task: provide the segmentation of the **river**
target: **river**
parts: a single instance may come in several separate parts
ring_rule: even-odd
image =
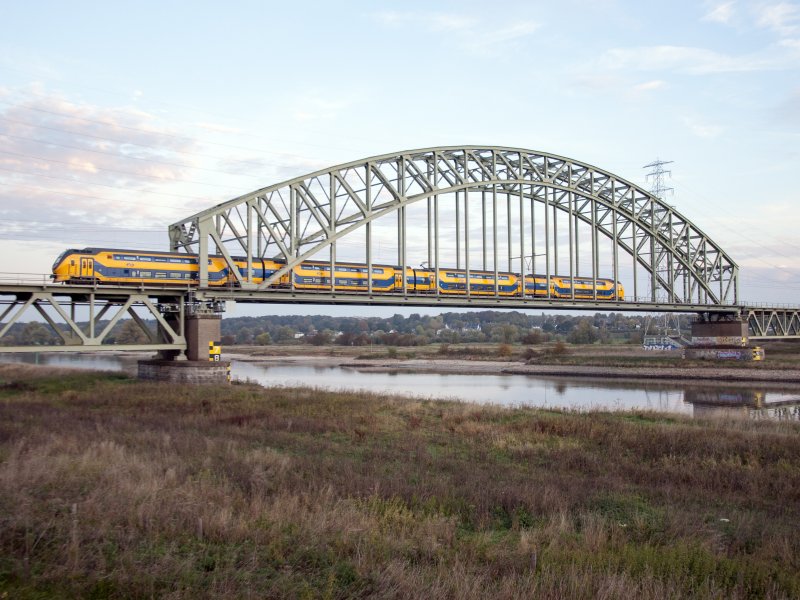
[[[484,374],[445,374],[402,372],[367,372],[339,366],[314,366],[290,364],[266,364],[232,361],[231,373],[234,380],[255,382],[265,386],[290,386],[307,385],[336,390],[362,390],[427,398],[452,399],[509,406],[530,406],[584,410],[589,409],[629,410],[638,409],[706,416],[715,415],[800,420],[800,391],[762,389],[756,383],[739,386],[704,386],[657,382],[627,382],[618,378],[605,380],[579,378]],[[0,362],[36,363],[53,366],[128,372],[135,375],[136,359],[129,356],[94,354],[12,354],[0,356]]]

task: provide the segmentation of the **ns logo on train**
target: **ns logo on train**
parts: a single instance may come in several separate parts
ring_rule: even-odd
[[[191,286],[198,284],[199,270],[197,255],[148,251],[96,248],[68,249],[58,257],[53,266],[53,281],[78,284],[149,285]],[[545,275],[502,272],[486,271],[469,271],[469,294],[490,296],[592,299],[612,301],[624,299],[624,290],[621,284],[610,279],[598,279],[552,275],[548,279]],[[373,294],[402,292],[404,271],[402,266],[373,264],[371,275],[365,263],[335,263],[333,279],[336,291],[367,292],[371,278]],[[418,294],[467,295],[467,272],[462,269],[440,267],[437,280],[435,269],[405,267],[406,292]],[[331,291],[330,263],[306,260],[280,278],[273,288],[281,290]],[[236,286],[236,278],[230,275],[228,266],[222,256],[209,256],[209,287]],[[286,264],[279,260],[253,258],[253,283],[261,283]],[[233,258],[241,275],[246,276],[247,258]]]

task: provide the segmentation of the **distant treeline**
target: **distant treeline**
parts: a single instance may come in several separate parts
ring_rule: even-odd
[[[222,320],[222,344],[227,346],[239,344],[295,344],[365,346],[373,344],[392,346],[414,346],[432,343],[474,343],[489,342],[532,345],[552,341],[564,341],[577,344],[606,343],[641,343],[644,333],[657,334],[663,330],[664,318],[616,313],[575,316],[562,314],[527,314],[516,311],[482,311],[466,313],[451,312],[435,316],[411,315],[407,317],[397,314],[388,318],[337,317],[322,315],[295,316],[227,317]],[[16,323],[3,338],[0,345],[51,345],[61,342],[61,337],[47,324],[38,322]],[[149,340],[133,320],[127,319],[117,323],[107,337],[107,343],[126,344],[145,343]],[[689,316],[683,315],[680,326],[683,331],[690,329]],[[96,330],[102,330],[109,321],[96,323]],[[152,331],[155,327],[155,321],[144,321]],[[87,323],[78,323],[83,329],[87,330]]]
[[[408,317],[398,314],[388,318],[371,317],[366,318],[317,315],[303,316],[272,316],[225,318],[222,322],[222,345],[245,344],[267,345],[272,343],[325,345],[334,344],[353,346],[376,344],[395,346],[410,346],[434,343],[472,343],[489,342],[535,344],[556,340],[578,343],[612,342],[623,343],[640,343],[649,322],[660,322],[657,318],[616,313],[583,316],[538,314],[534,315],[519,312],[482,311],[466,313],[446,313],[435,316],[413,314]],[[689,323],[687,316],[681,326],[688,329]],[[658,327],[651,325],[653,332]]]

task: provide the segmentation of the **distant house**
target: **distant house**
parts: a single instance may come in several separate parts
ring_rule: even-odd
[[[300,332],[294,334],[294,339],[300,339],[306,336],[305,335],[305,334]]]

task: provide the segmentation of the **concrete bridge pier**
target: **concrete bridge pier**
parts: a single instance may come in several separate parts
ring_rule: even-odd
[[[158,358],[138,362],[138,378],[145,380],[160,381],[173,383],[220,384],[230,382],[230,361],[221,361],[221,315],[217,313],[198,312],[183,316],[183,331],[187,344],[185,354],[180,351],[170,350],[160,352]],[[172,327],[180,324],[180,315],[173,313],[168,321]]]
[[[748,324],[736,315],[714,315],[705,313],[700,315],[699,319],[693,322],[691,332],[692,345],[684,350],[684,358],[745,361],[759,361],[764,359],[764,352],[761,347],[750,347]]]

